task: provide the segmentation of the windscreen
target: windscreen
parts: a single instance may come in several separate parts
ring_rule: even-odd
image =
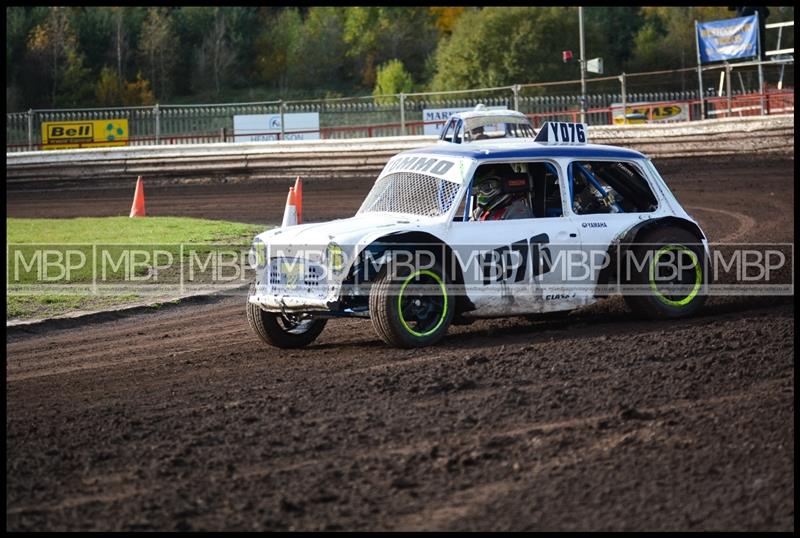
[[[459,189],[461,185],[431,175],[405,172],[397,172],[385,176],[377,181],[359,209],[358,214],[377,212],[383,212],[404,213],[422,216],[434,217],[446,214],[454,202]]]
[[[466,126],[467,129],[464,135],[466,141],[502,138],[533,138],[535,135],[534,130],[529,121],[515,118],[496,118],[486,117],[484,118],[473,118]]]

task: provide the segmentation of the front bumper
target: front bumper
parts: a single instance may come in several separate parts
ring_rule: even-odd
[[[341,282],[330,278],[324,266],[319,263],[305,259],[279,258],[271,258],[269,264],[256,268],[256,283],[254,293],[249,296],[248,301],[259,306],[265,310],[275,312],[321,312],[336,311],[339,305],[338,298]]]
[[[251,304],[255,304],[259,306],[264,310],[272,312],[326,312],[337,311],[338,302],[325,299],[317,299],[303,298],[288,296],[253,294],[247,299]]]

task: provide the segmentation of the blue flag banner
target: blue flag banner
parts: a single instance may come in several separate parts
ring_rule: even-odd
[[[758,26],[757,15],[696,24],[697,38],[701,63],[753,57],[758,56]]]

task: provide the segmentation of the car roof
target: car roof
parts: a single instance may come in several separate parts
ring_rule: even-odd
[[[527,119],[526,115],[518,111],[507,109],[481,109],[477,110],[473,110],[454,113],[451,117],[453,116],[465,119],[477,117],[496,116],[513,116],[520,119]]]
[[[506,109],[502,110],[496,110],[478,109],[480,110],[466,111],[457,113],[452,116],[461,119],[464,123],[464,127],[468,132],[478,127],[483,127],[500,123],[517,124],[524,124],[532,126],[530,119],[521,112]]]
[[[542,158],[552,157],[599,158],[641,159],[647,157],[638,151],[613,146],[596,144],[572,145],[549,145],[535,142],[531,139],[524,140],[518,139],[499,139],[473,142],[465,144],[439,144],[402,152],[404,154],[425,153],[467,158],[478,160]]]

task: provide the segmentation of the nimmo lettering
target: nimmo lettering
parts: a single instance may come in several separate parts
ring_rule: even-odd
[[[425,157],[420,157],[414,165],[407,168],[418,171],[426,171],[434,165],[438,160],[434,158],[430,159],[426,159]]]
[[[435,158],[430,158],[422,156],[413,156],[401,158],[393,159],[387,167],[386,172],[402,169],[422,172],[426,172],[430,174],[440,176],[445,174],[454,166],[454,162],[447,160]]]

